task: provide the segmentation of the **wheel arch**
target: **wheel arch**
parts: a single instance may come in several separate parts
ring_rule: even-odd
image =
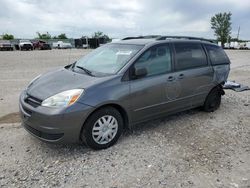
[[[87,121],[89,117],[97,111],[101,109],[102,108],[108,107],[112,107],[116,109],[121,115],[123,119],[124,127],[124,129],[128,129],[130,128],[129,125],[129,117],[127,112],[121,105],[114,103],[107,103],[109,104],[104,104],[100,106],[99,106],[89,114],[85,121],[83,123],[80,133],[80,140],[82,140],[81,135],[84,128],[84,126]]]
[[[220,91],[221,96],[222,95],[226,94],[225,93],[223,89],[223,86],[225,82],[220,82],[222,83],[218,83],[209,91],[208,95],[215,89],[219,89]]]

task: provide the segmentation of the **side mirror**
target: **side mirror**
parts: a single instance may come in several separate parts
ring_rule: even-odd
[[[148,73],[146,68],[142,68],[134,67],[134,71],[133,76],[136,78],[140,78],[145,77]]]

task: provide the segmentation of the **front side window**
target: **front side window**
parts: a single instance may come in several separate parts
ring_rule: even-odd
[[[205,53],[201,45],[202,44],[194,43],[176,43],[175,45],[174,43],[176,54],[176,70],[182,70],[199,67],[206,66],[207,64],[206,54]]]
[[[229,60],[226,54],[222,48],[218,46],[212,45],[205,45],[205,47],[207,51],[210,58],[212,64],[214,65],[225,64],[229,64]]]
[[[76,67],[78,66],[88,70],[92,72],[93,73],[114,74],[118,72],[137,52],[143,48],[144,47],[140,45],[118,44],[108,44],[98,48],[82,58],[76,62]]]
[[[171,70],[171,53],[169,45],[163,45],[161,46],[153,47],[146,51],[136,62],[134,66],[136,67],[134,68],[146,68],[147,70],[147,76],[156,75],[168,72],[172,71]]]

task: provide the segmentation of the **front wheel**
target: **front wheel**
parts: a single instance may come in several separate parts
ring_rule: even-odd
[[[91,115],[87,120],[83,128],[83,130],[81,135],[81,139],[85,142],[86,145],[94,149],[104,149],[109,147],[115,144],[119,138],[122,133],[123,129],[123,119],[120,113],[115,108],[111,107],[106,107],[98,110]]]
[[[204,111],[208,112],[212,112],[218,109],[221,103],[221,96],[223,92],[223,90],[219,87],[215,87],[215,88],[211,90],[207,97],[203,106]]]

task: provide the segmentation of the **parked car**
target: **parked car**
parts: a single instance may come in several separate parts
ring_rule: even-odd
[[[40,40],[36,41],[34,41],[33,44],[34,49],[43,50],[51,50],[51,47],[47,42]]]
[[[30,40],[20,40],[19,43],[19,48],[21,51],[24,50],[33,50],[33,45]]]
[[[250,49],[250,42],[246,42],[246,49]]]
[[[224,45],[224,49],[230,49],[230,43],[225,43]]]
[[[0,51],[13,51],[14,49],[13,45],[9,42],[11,41],[5,40],[0,40]]]
[[[89,48],[89,45],[88,44],[84,44],[83,43],[82,48],[87,49]]]
[[[57,41],[59,42],[56,42],[52,44],[53,48],[64,49],[68,49],[72,48],[72,47],[71,43],[66,43],[62,41]]]
[[[34,79],[20,95],[20,111],[24,128],[34,136],[42,140],[55,143],[76,142],[82,142],[94,149],[101,149],[109,147],[115,144],[125,128],[131,128],[133,125],[170,114],[198,107],[202,107],[206,112],[212,112],[219,108],[221,101],[221,97],[224,93],[222,86],[227,79],[230,68],[230,63],[229,59],[221,47],[204,39],[189,37],[161,37],[152,39],[139,39],[123,40],[103,45],[74,63],[58,70],[49,72]]]
[[[240,42],[239,47],[239,49],[245,50],[248,49],[247,44],[246,42]]]

